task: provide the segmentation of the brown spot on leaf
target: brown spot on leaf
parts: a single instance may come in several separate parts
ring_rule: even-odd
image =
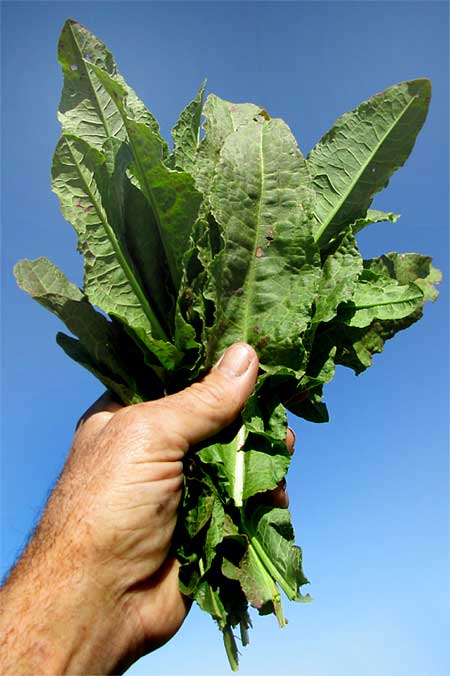
[[[260,246],[258,246],[256,250],[256,254],[255,254],[257,258],[260,258],[264,256],[264,251],[262,247]]]
[[[264,349],[268,344],[270,340],[271,339],[267,336],[265,336],[258,342],[258,346],[260,349]]]
[[[93,207],[94,208],[92,204],[84,208],[84,212],[87,212],[85,213],[92,211]]]

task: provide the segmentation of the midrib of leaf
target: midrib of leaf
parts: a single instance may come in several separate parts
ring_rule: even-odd
[[[260,197],[257,212],[256,224],[253,251],[244,286],[246,291],[250,289],[248,296],[244,292],[244,298],[248,298],[244,306],[243,325],[243,334],[242,339],[244,342],[248,342],[249,319],[250,311],[250,298],[254,282],[256,265],[256,252],[258,239],[264,184],[264,165],[262,145],[263,131],[261,124],[260,145]]]
[[[369,304],[359,305],[355,305],[355,309],[358,310],[390,305],[395,305],[419,299],[419,298],[423,297],[423,293],[420,290],[417,294],[409,296],[405,298],[394,300],[388,300],[381,302],[377,302]]]
[[[290,600],[295,600],[298,596],[297,590],[290,585],[281,575],[268,556],[259,541],[256,535],[253,534],[250,529],[246,528],[244,521],[244,526],[251,545],[254,549],[255,553],[262,563],[267,571],[280,586]]]
[[[354,180],[349,188],[338,202],[336,206],[330,214],[327,219],[318,230],[314,238],[316,243],[320,241],[326,230],[333,219],[342,207],[346,200],[353,190],[362,175],[387,138],[395,127],[400,121],[414,101],[416,97],[412,97],[411,99],[400,115],[396,118],[382,137],[375,147],[374,151],[370,154],[368,158],[357,173]]]
[[[237,127],[235,123],[232,111],[229,109],[228,108],[229,115],[231,119],[233,130],[236,131],[237,129]]]
[[[127,117],[121,106],[119,104],[118,109],[119,111],[125,126],[135,162],[138,167],[139,172],[142,181],[146,196],[148,200],[154,216],[167,262],[171,268],[172,268],[171,258],[167,249],[158,208],[155,202],[151,188],[148,183],[147,178],[133,139],[133,135],[130,131]],[[170,271],[174,282],[174,286],[176,286],[175,281],[177,277],[176,272],[172,269]]]
[[[122,119],[128,138],[134,159],[139,171],[143,185],[141,186],[144,190],[146,196],[151,208],[155,219],[163,249],[170,267],[171,264],[163,234],[159,211],[154,199],[151,189],[149,185],[138,153],[136,147],[128,122],[128,118],[121,102],[112,99]],[[88,68],[89,62],[83,58],[83,65],[88,75],[92,87],[92,80]],[[105,119],[102,115],[108,136],[110,136],[109,130]],[[176,275],[171,268],[172,279],[176,279]],[[101,113],[100,104],[96,95],[97,104]],[[112,76],[107,73],[108,77]],[[153,133],[153,130],[149,130]]]
[[[216,613],[216,618],[220,628],[222,629],[226,626],[223,620],[222,614],[221,614],[219,606],[218,606],[215,593],[208,583],[204,583],[207,584],[208,593],[210,596],[211,601],[213,606]]]
[[[71,25],[71,33],[76,46],[80,56],[81,61],[83,64],[83,69],[87,77],[93,93],[101,120],[108,138],[111,138],[111,131],[108,124],[98,97],[96,89],[95,89],[91,75],[86,65],[81,48],[74,32]]]
[[[276,616],[280,627],[284,627],[286,622],[283,613],[281,602],[281,596],[272,576],[263,563],[254,546],[250,540],[248,547],[253,551],[255,559],[267,586],[271,591],[271,596]]]
[[[233,497],[236,507],[242,507],[243,501],[243,492],[245,476],[244,455],[242,448],[245,442],[245,434],[246,430],[244,425],[243,425],[236,436],[236,448],[234,462],[233,491]]]
[[[156,328],[159,338],[167,341],[168,339],[156,316],[153,312],[138,283],[127,261],[122,252],[115,234],[109,224],[101,207],[92,191],[88,182],[85,177],[81,167],[77,160],[67,139],[65,137],[65,141],[80,178],[99,218],[106,233],[121,267],[124,271],[127,278],[134,292],[138,299],[145,314],[150,322],[152,329]]]

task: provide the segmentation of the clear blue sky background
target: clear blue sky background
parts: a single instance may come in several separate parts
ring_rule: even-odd
[[[16,288],[11,267],[21,257],[49,256],[77,283],[82,283],[81,261],[71,226],[62,219],[56,197],[49,190],[49,168],[59,130],[56,115],[62,81],[55,49],[60,28],[67,17],[79,19],[108,44],[126,78],[160,121],[165,138],[178,114],[206,75],[209,90],[229,100],[257,102],[289,123],[305,153],[340,115],[381,89],[402,80],[426,76],[433,79],[434,91],[429,118],[410,158],[373,205],[403,214],[398,224],[379,224],[361,234],[361,248],[367,257],[392,250],[428,252],[446,275],[438,302],[426,308],[424,320],[390,342],[371,370],[358,378],[341,368],[326,392],[332,422],[321,426],[291,420],[297,434],[297,451],[289,477],[292,515],[314,601],[307,605],[285,605],[290,625],[279,631],[272,617],[255,618],[252,643],[241,659],[242,675],[282,673],[286,676],[443,676],[448,673],[449,600],[448,577],[448,119],[448,4],[444,2],[183,2],[3,2],[2,6],[3,258],[3,349],[2,572],[6,571],[22,547],[63,464],[77,418],[102,391],[102,386],[61,352],[53,340],[60,323]],[[229,673],[218,632],[209,617],[194,609],[177,637],[158,652],[141,660],[129,671],[133,674],[225,676]]]

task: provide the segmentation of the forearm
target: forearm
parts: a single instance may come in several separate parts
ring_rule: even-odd
[[[2,616],[0,620],[0,633],[3,645],[0,658],[0,674],[17,676],[44,674],[48,676],[59,674],[95,674],[118,673],[129,655],[130,646],[123,630],[126,618],[126,605],[123,599],[116,598],[96,580],[87,563],[78,558],[70,548],[60,549],[55,545],[47,550],[34,539],[11,575],[1,592]]]

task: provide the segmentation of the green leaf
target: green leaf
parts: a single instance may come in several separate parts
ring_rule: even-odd
[[[204,550],[205,554],[204,559],[204,570],[208,572],[216,555],[217,547],[222,541],[226,533],[224,526],[227,522],[224,509],[219,499],[215,496],[212,510],[210,523],[206,534]]]
[[[345,231],[336,249],[327,256],[322,268],[322,273],[315,301],[315,310],[312,323],[329,322],[336,314],[338,306],[342,303],[352,299],[355,289],[355,283],[362,271],[363,263],[351,228]]]
[[[387,278],[396,279],[400,284],[405,285],[412,282],[421,289],[425,300],[435,301],[438,295],[435,285],[440,283],[442,279],[442,273],[431,265],[431,257],[413,253],[399,253],[391,252],[380,257],[367,260],[364,261],[364,268]]]
[[[218,593],[213,591],[212,587],[206,582],[200,583],[200,585],[196,594],[195,599],[200,607],[212,616],[217,621],[219,628],[223,630],[226,626],[227,622],[227,616],[226,611]]]
[[[286,404],[290,412],[310,422],[319,423],[324,423],[329,422],[329,413],[326,404],[320,400],[322,394],[321,393],[314,393],[307,398],[299,402],[292,401]]]
[[[344,226],[364,218],[375,194],[386,186],[392,173],[405,163],[414,145],[416,137],[426,119],[431,93],[431,85],[428,79],[419,79],[398,84],[364,102],[356,109],[342,116],[324,136],[307,157],[309,169],[317,195],[315,210],[316,221],[315,238],[319,245],[323,246]]]
[[[195,496],[195,502],[191,502],[189,508],[184,510],[184,524],[188,533],[191,538],[195,537],[200,531],[210,520],[212,515],[214,504],[216,500],[214,494],[207,494],[204,486],[200,492],[193,491],[193,485],[191,481],[189,487],[192,499],[192,492]]]
[[[106,388],[110,390],[126,405],[132,405],[144,401],[144,399],[136,390],[136,388],[132,389],[118,380],[117,372],[110,372],[105,369],[105,366],[94,361],[89,353],[80,341],[69,336],[63,333],[59,332],[56,337],[57,343],[69,357],[84,367],[102,383]]]
[[[158,227],[174,288],[178,290],[182,275],[182,258],[189,246],[189,238],[198,214],[202,196],[195,190],[193,180],[189,174],[182,172],[174,172],[166,168],[161,161],[161,147],[156,136],[144,126],[129,121],[128,126],[130,145],[134,158],[134,163],[130,168],[152,208]]]
[[[146,298],[151,299],[151,303],[167,335],[173,335],[175,302],[174,298],[175,290],[172,284],[163,246],[159,234],[158,225],[154,218],[153,212],[142,191],[126,179],[125,183],[123,213],[123,241],[126,251],[127,258],[132,261],[134,269]]]
[[[224,100],[213,94],[208,94],[203,111],[204,119],[204,137],[200,144],[193,171],[197,187],[204,196],[208,195],[211,182],[214,176],[221,150],[227,137],[232,133],[250,122],[260,119],[268,119],[268,113],[258,106],[250,103],[238,104]]]
[[[243,427],[241,436],[237,435],[230,443],[215,444],[204,448],[199,452],[199,456],[202,461],[211,465],[222,465],[219,469],[229,496],[237,507],[241,507],[244,501],[258,493],[275,489],[278,484],[286,475],[290,462],[289,453],[284,442],[278,443],[274,441],[270,444],[264,443],[260,437],[252,435],[251,440],[244,446],[244,439],[245,431]]]
[[[369,209],[365,217],[357,219],[352,225],[352,230],[354,234],[356,234],[369,225],[374,223],[383,222],[391,222],[395,223],[399,219],[399,215],[389,212],[381,212],[383,211]]]
[[[246,434],[245,428],[242,426],[237,435],[228,443],[220,443],[212,444],[203,448],[197,453],[202,462],[211,465],[220,465],[217,469],[223,479],[224,488],[228,494],[238,507],[243,505],[243,489],[245,477],[244,454],[242,449],[245,442]]]
[[[200,585],[195,597],[195,599],[200,608],[212,616],[217,623],[222,632],[224,645],[232,672],[238,671],[238,650],[234,636],[228,621],[228,614],[223,601],[219,592],[213,589],[208,582],[204,582]]]
[[[383,352],[385,341],[395,336],[398,332],[406,329],[418,320],[421,316],[421,311],[416,311],[403,318],[394,320],[375,320],[367,327],[360,329],[341,325],[336,328],[336,338],[337,350],[335,359],[336,363],[345,366],[354,370],[357,375],[372,365],[372,355]]]
[[[308,185],[308,176],[304,160],[287,126],[280,120],[250,122],[230,135],[225,142],[210,193],[210,200],[214,216],[223,232],[225,244],[212,263],[211,270],[215,281],[217,302],[215,327],[211,330],[208,351],[211,360],[232,343],[238,341],[251,342],[258,350],[264,364],[284,364],[298,369],[302,351],[300,334],[309,323],[320,272],[319,256],[310,233],[310,223],[313,195]]]
[[[174,150],[170,158],[170,168],[178,168],[192,173],[196,160],[196,156],[200,141],[200,124],[203,102],[203,98],[206,80],[202,84],[195,99],[189,103],[180,115],[179,119],[172,130],[172,137],[174,141]]]
[[[259,107],[252,104],[235,104],[211,94],[207,97],[203,112],[205,118],[204,129],[204,137],[197,149],[196,155],[190,153],[193,161],[189,169],[195,178],[197,188],[202,191],[204,198],[199,217],[194,225],[191,245],[184,259],[184,267],[185,273],[181,284],[178,304],[179,316],[176,343],[180,349],[191,349],[197,347],[198,356],[202,351],[200,345],[207,342],[205,328],[213,324],[217,299],[216,289],[209,270],[212,261],[223,246],[221,229],[211,213],[208,199],[210,187],[225,139],[232,133],[244,125],[257,119],[268,119],[267,113]],[[196,325],[196,340],[189,323]]]
[[[423,305],[426,300],[435,300],[438,293],[434,286],[441,281],[441,273],[432,266],[430,257],[412,253],[403,254],[389,253],[380,257],[364,261],[364,275],[376,282],[380,289],[385,285],[398,284],[397,289],[400,294],[408,292],[412,285],[414,295],[419,288],[423,295],[411,303],[409,314],[396,318],[373,319],[364,327],[345,326],[342,315],[337,321],[332,321],[316,334],[308,368],[317,368],[326,362],[328,355],[333,354],[333,362],[350,368],[359,374],[371,365],[373,354],[379,353],[383,350],[385,341],[391,338],[400,331],[406,329],[421,318]],[[401,314],[409,308],[400,303]],[[391,314],[387,305],[387,314]]]
[[[61,319],[70,331],[81,340],[77,351],[81,358],[75,359],[91,370],[95,370],[102,374],[102,382],[129,403],[142,400],[136,382],[124,367],[118,347],[117,336],[111,323],[93,308],[78,287],[71,283],[60,270],[47,259],[39,258],[33,261],[25,259],[16,264],[14,272],[18,285],[34,299]],[[75,354],[75,346],[70,357]]]
[[[280,593],[276,585],[250,543],[245,553],[238,565],[234,565],[230,560],[224,559],[222,566],[222,571],[224,575],[239,582],[250,604],[262,614],[273,612],[277,615],[280,626],[284,626],[285,622],[282,609]]]
[[[308,583],[303,573],[302,566],[302,556],[301,549],[294,545],[294,535],[290,519],[289,511],[286,509],[259,507],[250,514],[246,515],[244,526],[244,530],[256,555],[265,569],[286,594],[290,600],[302,601],[309,600],[309,596],[301,596],[300,587]]]
[[[104,155],[74,136],[63,136],[57,146],[52,167],[52,188],[60,198],[63,215],[72,223],[78,235],[78,247],[84,258],[84,290],[92,304],[100,307],[103,311],[121,318],[157,356],[169,368],[173,368],[179,356],[175,348],[168,343],[166,334],[149,300],[145,295],[133,265],[128,257],[123,240],[123,186],[126,179],[125,172],[126,161],[118,154],[115,159],[120,170],[110,175],[107,169]],[[126,146],[121,145],[121,151],[127,152]]]
[[[182,273],[181,259],[189,246],[189,238],[200,207],[201,195],[195,188],[192,177],[184,172],[170,170],[163,163],[163,145],[159,136],[145,125],[134,121],[128,117],[125,105],[127,94],[126,90],[105,72],[91,64],[90,66],[104,87],[114,100],[121,117],[127,133],[129,147],[133,157],[133,162],[130,166],[130,171],[137,181],[151,208],[156,222],[175,290],[179,289]]]
[[[69,19],[65,23],[60,36],[58,46],[58,59],[61,63],[64,77],[64,84],[58,116],[63,128],[63,132],[78,136],[100,151],[106,139],[111,138],[126,139],[126,133],[121,117],[110,95],[102,85],[89,65],[91,63],[105,71],[123,88],[127,95],[126,112],[129,117],[147,126],[159,135],[159,127],[157,121],[127,84],[118,72],[112,54],[101,41],[82,25],[76,21]]]
[[[378,278],[373,281],[361,282],[356,285],[352,301],[352,315],[346,323],[350,326],[362,328],[368,326],[375,319],[387,320],[402,319],[422,307],[423,303],[423,293],[420,288],[413,283],[401,285],[395,280],[388,281],[383,278]]]

